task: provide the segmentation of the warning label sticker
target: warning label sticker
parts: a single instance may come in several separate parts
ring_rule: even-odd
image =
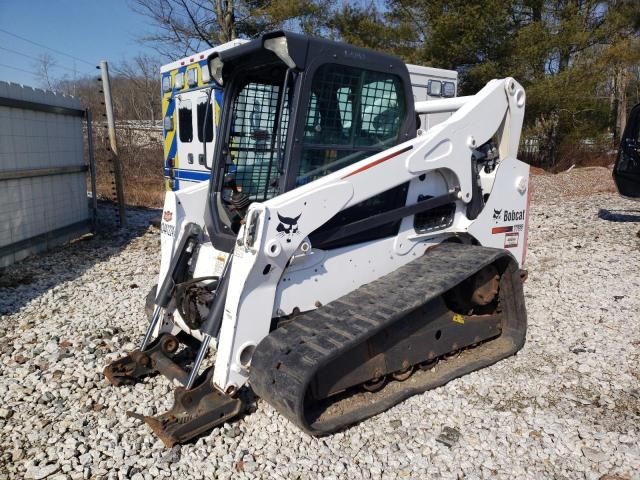
[[[216,276],[220,276],[222,273],[225,264],[226,258],[226,254],[221,254],[216,257],[216,258],[213,275]]]
[[[517,232],[513,232],[511,233],[506,233],[505,236],[504,248],[516,248],[518,245],[519,237],[519,233]]]

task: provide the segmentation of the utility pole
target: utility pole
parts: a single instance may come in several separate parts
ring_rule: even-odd
[[[121,165],[118,156],[117,142],[115,126],[115,120],[114,116],[107,61],[100,61],[101,78],[104,95],[104,102],[106,111],[107,125],[110,143],[110,147],[112,154],[112,161],[115,183],[120,227],[126,226],[125,200]]]

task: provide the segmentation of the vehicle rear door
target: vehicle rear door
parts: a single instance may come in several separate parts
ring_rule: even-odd
[[[180,188],[184,188],[189,183],[198,182],[208,180],[209,174],[203,153],[203,139],[207,139],[207,157],[212,158],[214,133],[211,108],[209,107],[207,127],[201,128],[204,118],[207,95],[205,90],[195,90],[182,93],[176,96],[177,124],[177,150],[179,162],[175,176],[180,180]],[[209,168],[212,163],[209,159]]]

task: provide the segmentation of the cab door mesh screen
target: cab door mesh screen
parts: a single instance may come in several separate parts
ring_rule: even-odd
[[[279,114],[281,86],[249,82],[242,89],[234,101],[233,116],[228,146],[232,162],[225,166],[225,175],[234,174],[236,185],[253,201],[264,201],[277,194],[276,182],[279,172],[277,149],[278,145],[276,134],[279,129],[281,137],[280,145],[283,150],[289,119],[288,103],[285,99],[282,115]]]
[[[297,178],[297,184],[302,185],[382,151],[397,143],[401,125],[406,115],[406,107],[403,89],[400,78],[393,74],[367,70],[356,67],[333,64],[326,64],[319,68],[312,79],[311,92],[304,129],[303,148]]]

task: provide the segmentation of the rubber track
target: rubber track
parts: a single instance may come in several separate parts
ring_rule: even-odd
[[[293,321],[271,332],[257,347],[253,356],[249,382],[254,392],[267,401],[286,417],[308,433],[315,435],[329,433],[381,412],[408,396],[434,387],[414,388],[385,401],[369,403],[355,413],[319,422],[309,418],[309,412],[305,412],[305,394],[309,383],[317,372],[328,362],[404,317],[407,313],[441,295],[487,265],[505,257],[510,264],[509,272],[513,277],[518,267],[512,256],[504,250],[450,243],[446,243],[430,250],[423,256],[389,274],[361,287],[329,304],[299,316]],[[482,365],[455,371],[452,378],[476,369],[513,353],[523,345],[526,326],[526,313],[518,337],[506,347],[507,352]],[[521,285],[518,283],[519,291],[514,292],[520,317],[524,311]],[[436,383],[441,384],[451,379],[446,378]]]

